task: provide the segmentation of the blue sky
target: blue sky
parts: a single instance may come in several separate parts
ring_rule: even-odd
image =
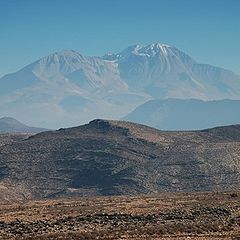
[[[155,42],[160,42],[175,46],[187,53],[199,62],[208,63],[235,71],[240,74],[240,0],[235,0],[0,0],[0,76],[10,72],[13,72],[45,55],[64,49],[73,49],[85,55],[102,55],[108,52],[117,52],[132,44],[149,44]]]

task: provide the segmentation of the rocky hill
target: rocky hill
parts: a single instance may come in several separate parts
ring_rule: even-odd
[[[162,131],[141,125],[122,121],[94,120],[88,124],[77,127],[45,132],[27,138],[13,140],[0,146],[0,196],[1,200],[54,198],[58,197],[75,196],[134,194],[156,193],[168,191],[201,191],[234,189],[240,187],[240,125],[229,126],[199,131],[185,131],[180,132]]]

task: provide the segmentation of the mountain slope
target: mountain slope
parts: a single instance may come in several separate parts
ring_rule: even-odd
[[[24,110],[23,120],[27,122],[30,118],[34,125],[43,126],[49,126],[49,128],[56,128],[56,126],[63,126],[83,123],[97,117],[118,118],[133,109],[138,105],[146,101],[150,97],[143,93],[136,93],[129,90],[127,84],[118,76],[120,75],[116,64],[108,62],[96,57],[87,57],[71,50],[54,53],[35,62],[29,65],[18,72],[6,76],[0,79],[0,86],[3,86],[0,95],[0,114],[9,115],[16,117]]]
[[[240,100],[230,100],[208,101],[204,101],[193,99],[169,99],[163,100],[157,99],[149,101],[138,107],[132,112],[123,118],[125,120],[148,125],[159,129],[166,130],[189,130],[209,128],[217,126],[236,124],[240,123]]]
[[[30,121],[34,125],[51,128],[78,125],[95,118],[120,119],[140,105],[149,100],[159,98],[178,98],[185,99],[194,98],[207,100],[232,99],[240,99],[240,76],[226,70],[208,65],[199,64],[189,56],[176,48],[157,43],[144,46],[131,46],[117,54],[109,54],[102,57],[94,57],[84,56],[72,50],[57,52],[42,58],[15,73],[9,74],[0,79],[0,114],[4,116],[9,115],[17,118],[24,111],[23,121]]]
[[[163,44],[156,43],[145,46],[141,46],[137,45],[130,47],[118,54],[104,56],[103,59],[108,59],[117,63],[118,65],[121,76],[127,83],[131,87],[150,94],[154,98],[194,98],[208,100],[212,100],[228,98],[233,99],[239,99],[240,85],[240,77],[230,71],[208,65],[199,64],[189,56],[176,48]]]
[[[1,132],[8,133],[21,133],[19,132],[26,133],[39,133],[45,131],[47,131],[47,129],[42,128],[30,127],[26,125],[25,125],[13,118],[9,117],[2,117],[4,118],[0,118],[0,134]]]
[[[18,197],[20,191],[23,198],[44,198],[72,196],[107,195],[153,193],[168,191],[193,191],[222,190],[239,188],[240,178],[239,170],[240,150],[240,126],[238,125],[200,131],[176,132],[167,132],[128,122],[100,120],[94,120],[88,124],[78,127],[37,134],[25,140],[18,140],[0,147],[0,177],[2,188],[1,196],[11,195],[9,191],[14,188],[13,195]]]

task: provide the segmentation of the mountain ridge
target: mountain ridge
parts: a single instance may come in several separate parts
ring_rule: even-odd
[[[22,123],[11,117],[3,117],[1,118],[0,119],[0,133],[37,133],[45,131],[47,131],[47,129],[34,127],[30,127]]]
[[[116,54],[110,54],[100,57],[85,56],[73,50],[66,50],[54,53],[40,59],[18,71],[0,78],[0,114],[13,116],[17,118],[20,113],[24,111],[23,121],[31,120],[31,124],[51,128],[71,126],[82,124],[94,118],[120,119],[140,105],[152,99],[164,99],[171,98],[188,99],[193,98],[207,100],[240,99],[240,77],[232,72],[224,69],[204,64],[199,64],[188,55],[174,47],[157,43],[143,46],[138,45],[132,46]],[[47,120],[42,116],[48,116]]]
[[[238,110],[240,106],[240,100],[228,100],[230,99],[206,101],[195,99],[154,99],[147,102],[139,106],[133,111],[121,119],[123,120],[130,121],[143,124],[160,129],[165,130],[198,130],[202,129],[215,127],[219,126],[237,124],[240,122],[240,114]]]

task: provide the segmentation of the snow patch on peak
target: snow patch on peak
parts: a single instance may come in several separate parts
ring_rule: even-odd
[[[138,54],[140,49],[142,49],[142,46],[140,45],[133,45],[131,46],[130,46],[124,50],[119,54],[118,55],[122,57],[125,57],[132,54]]]
[[[163,55],[167,55],[166,56],[169,54],[169,50],[171,47],[165,44],[158,43],[154,43],[149,45],[143,46],[140,50],[139,48],[139,53],[144,54],[151,56],[155,55],[159,53]]]
[[[146,46],[144,47],[149,48],[153,50],[160,49],[160,50],[164,48],[169,48],[170,46],[166,44],[158,43],[154,43]]]
[[[128,57],[132,55],[140,56],[151,57],[157,54],[159,54],[163,56],[167,56],[170,55],[170,54],[172,47],[166,44],[156,43],[152,43],[154,44],[145,45],[141,45],[137,44],[130,46],[121,52],[117,54],[115,54],[109,53],[103,56],[102,59],[110,61],[116,61],[127,58]]]

